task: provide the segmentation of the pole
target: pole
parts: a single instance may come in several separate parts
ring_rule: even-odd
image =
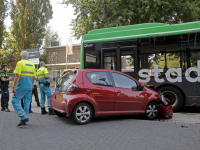
[[[67,69],[67,50],[66,52],[66,71]]]

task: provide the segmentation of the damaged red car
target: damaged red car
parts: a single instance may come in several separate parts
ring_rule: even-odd
[[[67,72],[60,78],[56,84],[56,88],[54,93],[51,98],[51,106],[54,110],[56,115],[60,117],[68,116],[72,118],[76,124],[85,124],[89,122],[93,117],[98,116],[112,115],[127,114],[143,114],[149,119],[156,119],[159,115],[165,118],[172,118],[173,114],[173,110],[172,106],[168,100],[164,98],[162,94],[159,94],[155,91],[141,84],[137,80],[130,76],[124,73],[118,71],[102,69],[84,69],[82,70],[71,70]]]

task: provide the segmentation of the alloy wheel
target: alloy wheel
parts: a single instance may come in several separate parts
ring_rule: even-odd
[[[76,109],[76,111],[75,115],[76,113],[76,118],[79,122],[83,123],[88,121],[90,118],[91,114],[90,110],[87,106],[83,105],[77,108],[79,109]]]
[[[155,103],[151,103],[147,106],[146,111],[146,115],[148,118],[149,119],[155,119],[158,115],[158,111],[157,107]]]

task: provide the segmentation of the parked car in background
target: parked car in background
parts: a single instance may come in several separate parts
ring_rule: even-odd
[[[60,117],[69,116],[73,119],[75,123],[80,124],[85,124],[89,122],[94,116],[117,115],[122,114],[144,114],[149,119],[155,119],[160,115],[165,118],[172,118],[173,114],[173,109],[169,101],[165,99],[162,95],[138,82],[137,80],[130,76],[124,73],[118,71],[102,69],[85,69],[81,70],[72,70],[68,71],[60,78],[56,84],[56,89],[54,93],[51,98],[51,107],[55,110],[55,114]]]

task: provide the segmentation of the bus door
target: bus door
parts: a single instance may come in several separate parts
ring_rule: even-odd
[[[109,48],[105,48],[101,49],[101,68],[104,69],[117,70],[125,73],[133,77],[137,78],[137,73],[134,72],[138,71],[138,63],[137,50],[137,46],[121,46],[123,47],[118,46],[118,47]]]
[[[117,48],[112,48],[106,49],[107,48],[101,50],[101,59],[102,57],[101,63],[101,67],[102,69],[117,70]]]

